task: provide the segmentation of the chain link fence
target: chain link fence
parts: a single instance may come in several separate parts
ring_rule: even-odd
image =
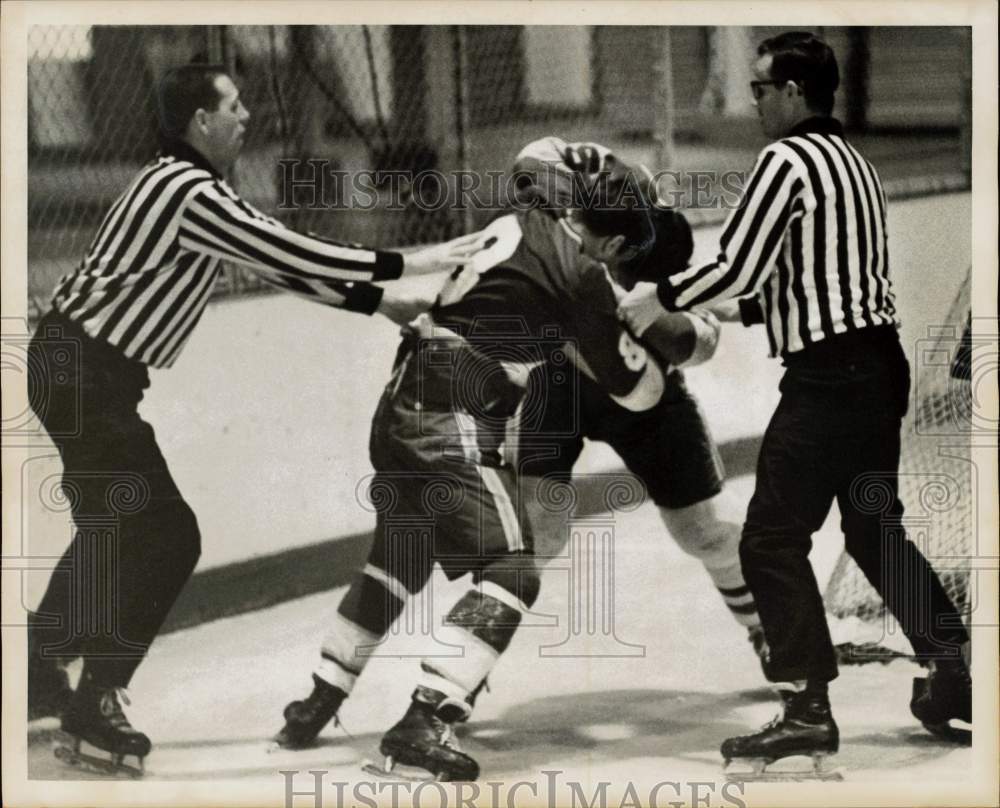
[[[763,140],[748,121],[747,65],[754,43],[778,29],[682,27],[371,26],[48,26],[29,29],[29,315],[44,310],[55,281],[78,263],[109,204],[157,149],[153,89],[166,68],[191,61],[222,62],[235,75],[251,117],[247,141],[232,182],[248,200],[296,228],[337,238],[382,246],[403,246],[448,238],[482,223],[489,211],[459,203],[458,171],[478,179],[507,168],[520,148],[534,138],[554,134],[606,143],[627,158],[659,167],[747,170]],[[931,149],[958,167],[963,72],[968,56],[963,39],[953,29],[818,29],[839,54],[854,107],[839,106],[837,113],[860,128],[874,121],[900,126],[922,125],[931,132]],[[936,59],[934,83],[899,72],[887,52],[901,48]],[[228,267],[216,293],[241,293],[261,288],[250,273]]]

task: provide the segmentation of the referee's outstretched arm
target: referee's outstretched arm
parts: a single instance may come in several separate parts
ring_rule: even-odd
[[[804,210],[800,196],[804,185],[792,161],[782,154],[783,148],[780,144],[773,144],[762,152],[749,181],[744,203],[730,214],[723,229],[716,260],[674,275],[658,284],[657,293],[661,303],[668,310],[685,309],[695,306],[703,306],[756,293],[764,283],[781,247],[784,236],[796,209]]]
[[[234,262],[290,285],[295,281],[380,281],[398,279],[406,269],[412,272],[454,268],[468,260],[480,246],[478,234],[470,234],[446,243],[405,254],[343,244],[296,232],[258,211],[239,197],[225,184],[206,176],[205,182],[187,202],[180,220],[178,236],[182,248]],[[292,288],[307,294],[304,287]]]

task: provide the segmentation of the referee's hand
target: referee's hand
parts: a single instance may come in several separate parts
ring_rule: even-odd
[[[439,271],[449,271],[468,262],[476,252],[483,248],[486,239],[481,230],[440,244],[432,245],[404,254],[404,274],[414,274]]]
[[[666,313],[657,296],[657,285],[649,282],[640,282],[630,291],[620,303],[618,309],[618,318],[624,322],[635,337],[639,337],[661,316]]]

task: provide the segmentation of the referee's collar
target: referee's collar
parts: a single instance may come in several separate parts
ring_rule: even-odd
[[[160,154],[164,156],[172,156],[178,159],[187,161],[210,172],[214,177],[222,179],[223,175],[196,149],[185,141],[178,139],[171,139],[162,145]]]
[[[844,131],[842,124],[835,118],[827,116],[816,116],[804,120],[795,125],[788,133],[787,137],[806,135],[811,133],[833,135],[843,137]]]

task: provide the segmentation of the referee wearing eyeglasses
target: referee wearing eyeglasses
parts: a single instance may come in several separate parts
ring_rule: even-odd
[[[416,302],[395,298],[370,282],[398,278],[403,272],[455,268],[474,252],[475,235],[405,254],[342,244],[294,232],[246,203],[223,179],[242,149],[249,115],[230,76],[219,66],[189,65],[169,71],[160,84],[157,98],[163,153],[141,170],[105,216],[80,266],[57,284],[51,310],[41,320],[28,350],[35,372],[29,378],[30,402],[59,450],[77,533],[52,576],[38,611],[29,616],[29,718],[62,713],[63,730],[113,754],[146,755],[150,739],[128,725],[116,693],[128,683],[199,558],[200,536],[196,518],[175,485],[151,428],[136,411],[150,380],[146,368],[169,368],[180,354],[206,307],[224,259],[248,268],[270,283],[330,306],[405,322],[418,313]],[[55,658],[85,656],[83,674],[75,694]],[[66,373],[59,370],[59,352],[76,345],[76,360]],[[114,518],[117,535],[98,534],[88,525]]]
[[[930,672],[910,706],[917,718],[934,729],[954,718],[971,720],[969,671],[961,653],[969,635],[931,567],[900,527],[903,508],[897,496],[901,420],[908,406],[910,380],[908,364],[898,338],[887,235],[885,197],[876,170],[845,140],[841,124],[831,116],[840,74],[831,48],[810,33],[790,32],[765,41],[759,47],[751,85],[762,128],[774,141],[761,152],[746,189],[744,204],[727,218],[714,261],[632,291],[621,306],[620,314],[639,336],[658,313],[753,296],[766,328],[771,355],[780,357],[787,369],[779,387],[783,395],[764,435],[741,543],[741,558],[746,579],[755,596],[770,652],[765,671],[783,696],[783,717],[756,734],[729,739],[722,746],[723,757],[772,760],[790,755],[834,753],[838,747],[838,731],[830,710],[827,683],[838,675],[821,594],[808,558],[812,534],[821,527],[835,499],[839,507],[847,549],[899,621],[918,658],[928,663]]]

